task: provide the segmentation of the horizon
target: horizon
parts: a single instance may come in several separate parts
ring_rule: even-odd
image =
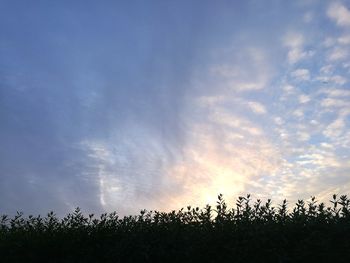
[[[168,211],[189,205],[202,207],[215,201],[220,192],[229,203],[240,195],[251,194],[253,198],[271,199],[278,202],[285,198],[291,202],[315,196],[322,201],[334,194],[350,194],[350,2],[309,0],[285,1],[194,1],[165,2],[156,0],[145,3],[138,1],[132,3],[107,1],[97,4],[92,1],[28,2],[1,0],[0,6],[0,214],[12,214],[18,211],[39,215],[52,210],[61,216],[79,207],[84,211],[98,213],[116,211],[121,214],[134,214],[143,209]]]

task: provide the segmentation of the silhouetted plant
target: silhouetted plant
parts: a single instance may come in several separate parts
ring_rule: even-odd
[[[235,208],[229,208],[222,195],[220,193],[214,210],[209,204],[202,209],[189,206],[185,209],[167,212],[141,210],[139,215],[119,217],[116,212],[103,214],[96,218],[94,214],[86,215],[78,208],[60,220],[52,211],[44,217],[30,215],[26,217],[19,211],[12,219],[5,215],[0,217],[0,250],[3,262],[43,261],[48,262],[178,262],[182,261],[195,262],[313,262],[350,262],[350,201],[346,195],[332,195],[329,208],[323,203],[319,203],[315,197],[311,197],[309,201],[298,200],[291,212],[289,212],[287,199],[274,208],[270,199],[263,203],[259,198],[254,203],[250,195],[237,197]]]

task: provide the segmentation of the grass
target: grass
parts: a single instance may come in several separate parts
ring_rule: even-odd
[[[0,220],[0,242],[1,262],[350,262],[350,201],[346,195],[339,196],[333,195],[328,206],[323,203],[318,203],[314,196],[307,202],[300,199],[290,211],[286,200],[274,208],[270,199],[265,202],[258,200],[253,201],[249,195],[238,198],[234,208],[229,208],[220,194],[215,207],[207,206],[201,209],[197,207],[189,207],[168,213],[142,210],[139,215],[120,217],[116,213],[104,214],[97,217],[92,214],[85,216],[79,208],[61,219],[57,218],[52,211],[44,217],[30,215],[26,218],[21,212],[12,218],[3,215]]]

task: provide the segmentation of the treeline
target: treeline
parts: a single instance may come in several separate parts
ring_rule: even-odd
[[[85,216],[79,208],[62,219],[57,218],[52,211],[44,217],[30,215],[26,218],[21,212],[12,218],[2,215],[0,225],[0,262],[350,262],[350,199],[345,195],[332,197],[329,206],[323,203],[318,203],[314,197],[309,201],[298,200],[293,209],[288,210],[286,199],[274,208],[270,199],[265,202],[258,200],[252,201],[250,195],[239,197],[234,208],[229,208],[220,194],[215,207],[207,206],[202,209],[189,207],[168,213],[142,210],[139,215],[119,218],[117,213],[103,214],[97,218],[92,214]]]

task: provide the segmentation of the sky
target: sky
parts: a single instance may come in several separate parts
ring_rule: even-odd
[[[0,214],[11,214],[19,210],[33,215],[53,210],[61,216],[78,206],[89,212],[117,212],[121,214],[137,213],[141,209],[168,211],[190,205],[203,207],[207,203],[213,204],[220,192],[230,205],[239,195],[252,194],[253,198],[280,200],[287,198],[292,206],[295,200],[312,196],[328,201],[333,193],[350,194],[350,1],[303,0],[289,1],[278,0],[216,1],[195,0],[163,1],[32,1],[0,0]]]

